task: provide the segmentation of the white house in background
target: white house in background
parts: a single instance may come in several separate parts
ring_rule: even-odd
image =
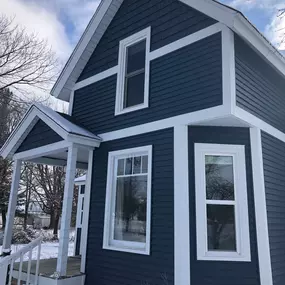
[[[50,226],[50,215],[45,213],[42,209],[42,208],[41,204],[37,201],[31,201],[29,204],[28,209],[28,213],[29,215],[28,220],[28,224],[32,224],[35,228],[39,228],[48,227]]]

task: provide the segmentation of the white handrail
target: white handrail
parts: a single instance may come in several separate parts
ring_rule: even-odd
[[[37,285],[39,272],[40,253],[41,249],[41,244],[43,239],[44,238],[40,237],[35,240],[22,248],[18,251],[12,254],[1,259],[0,260],[0,285],[6,285],[6,284],[10,285],[12,281],[12,277],[15,260],[16,262],[19,258],[20,260],[20,264],[18,274],[18,283],[19,285],[22,277],[22,274],[23,258],[25,254],[29,253],[28,259],[29,265],[28,263],[27,281],[29,281],[25,284],[29,285],[32,284]],[[31,269],[32,254],[33,250],[38,247],[37,259],[35,279],[33,283],[31,283],[30,273]]]

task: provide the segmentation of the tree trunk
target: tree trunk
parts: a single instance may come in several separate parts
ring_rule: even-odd
[[[60,216],[56,214],[54,220],[54,229],[53,231],[54,239],[58,240],[56,239],[58,239],[58,232],[59,222]]]
[[[55,215],[53,211],[50,213],[50,222],[49,229],[54,229],[55,225]]]
[[[5,229],[6,223],[6,210],[4,209],[1,210],[2,220],[2,229]]]
[[[26,230],[27,229],[27,225],[28,213],[28,205],[26,202],[25,206],[24,221],[23,225],[23,229]]]

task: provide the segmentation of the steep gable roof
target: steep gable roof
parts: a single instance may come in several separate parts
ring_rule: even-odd
[[[73,52],[60,75],[51,92],[52,95],[64,101],[69,101],[70,95],[73,88],[81,73],[108,27],[124,0],[102,0],[99,6],[87,27],[85,31]],[[226,25],[254,47],[278,70],[285,76],[285,59],[273,45],[252,25],[242,13],[232,8],[213,0],[178,0],[218,21]]]
[[[51,109],[45,106],[38,104],[33,104],[28,110],[21,121],[12,133],[3,146],[0,151],[0,156],[7,158],[11,158],[18,148],[28,135],[38,121],[41,120],[46,124],[64,140],[77,143],[78,141],[83,139],[85,145],[94,147],[98,147],[102,139],[97,136],[73,122],[68,118],[69,116],[58,113]]]

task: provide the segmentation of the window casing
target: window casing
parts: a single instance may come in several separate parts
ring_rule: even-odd
[[[149,27],[121,41],[119,49],[119,67],[117,81],[115,115],[118,115],[134,111],[148,107],[149,95],[149,67],[150,63],[149,59],[150,47],[150,42],[151,28]]]
[[[244,146],[232,145],[195,144],[195,173],[196,195],[196,219],[197,241],[197,260],[204,260],[233,261],[240,261],[249,262],[251,259],[250,246],[249,225],[246,175],[245,152]]]
[[[151,146],[137,148],[113,152],[109,153],[107,182],[105,214],[104,235],[103,248],[108,249],[148,255],[150,251],[151,193],[151,182],[152,148]]]

